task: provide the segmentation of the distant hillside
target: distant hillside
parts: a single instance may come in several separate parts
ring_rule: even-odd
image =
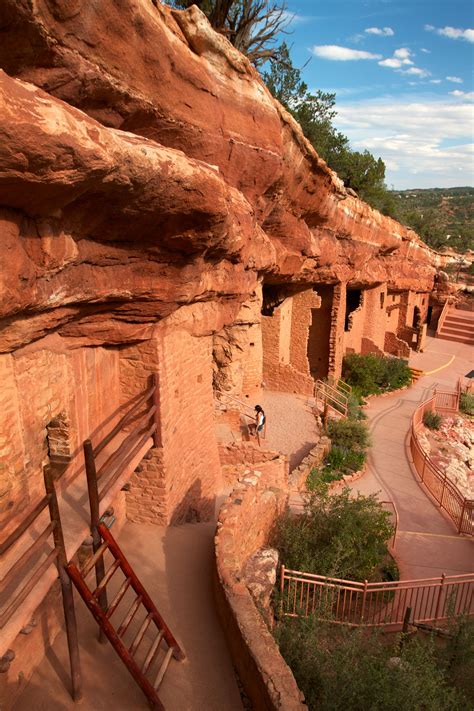
[[[474,249],[474,188],[468,187],[450,188],[417,189],[400,191],[389,191],[394,199],[394,211],[396,218],[401,222],[411,227],[431,246],[436,249],[450,248],[460,252],[465,252],[469,249]]]

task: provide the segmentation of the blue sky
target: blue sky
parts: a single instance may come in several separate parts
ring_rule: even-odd
[[[310,59],[303,71],[303,77],[309,88],[335,92],[338,116],[334,123],[350,140],[352,147],[358,150],[368,149],[386,162],[386,185],[400,189],[473,185],[474,173],[474,100],[473,84],[474,32],[474,5],[471,0],[331,0],[287,0],[287,6],[292,18],[287,39],[294,65],[301,67]]]

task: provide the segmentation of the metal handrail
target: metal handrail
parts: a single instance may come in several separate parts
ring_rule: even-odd
[[[425,412],[429,410],[443,409],[436,406],[436,392],[430,399],[420,404],[413,413],[410,431],[410,448],[415,469],[421,481],[439,504],[446,512],[456,526],[459,534],[463,533],[474,536],[474,500],[466,498],[458,488],[436,464],[432,461],[427,452],[423,449],[417,436],[417,428],[421,423]],[[459,384],[455,393],[451,392],[449,394],[456,397],[459,403]]]
[[[442,575],[438,578],[429,578],[386,582],[350,581],[291,570],[282,565],[280,572],[280,615],[297,617],[313,615],[318,619],[323,619],[336,624],[344,624],[352,626],[372,626],[385,627],[404,624],[408,607],[414,621],[427,621],[445,619],[452,613],[457,614],[474,615],[474,573],[451,576]]]
[[[440,335],[439,334],[444,324],[444,322],[447,316],[449,309],[451,305],[451,300],[448,298],[445,303],[439,318],[436,330],[436,335]]]

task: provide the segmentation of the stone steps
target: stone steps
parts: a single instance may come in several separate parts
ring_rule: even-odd
[[[436,337],[446,340],[474,345],[474,315],[469,312],[462,312],[454,309],[449,311],[443,324]]]

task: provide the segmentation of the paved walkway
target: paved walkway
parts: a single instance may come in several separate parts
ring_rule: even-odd
[[[396,555],[402,578],[407,579],[439,576],[443,572],[451,575],[474,571],[474,542],[470,539],[457,535],[454,526],[429,496],[416,479],[408,462],[406,447],[412,414],[420,402],[428,398],[435,386],[454,389],[459,377],[464,375],[472,368],[473,350],[471,346],[429,337],[425,353],[415,355],[416,367],[425,370],[433,370],[443,364],[449,363],[445,368],[422,378],[410,389],[391,396],[371,400],[367,411],[373,442],[368,463],[368,471],[361,480],[353,483],[352,489],[365,494],[380,492],[379,499],[394,501],[399,514],[399,529],[396,545]]]

